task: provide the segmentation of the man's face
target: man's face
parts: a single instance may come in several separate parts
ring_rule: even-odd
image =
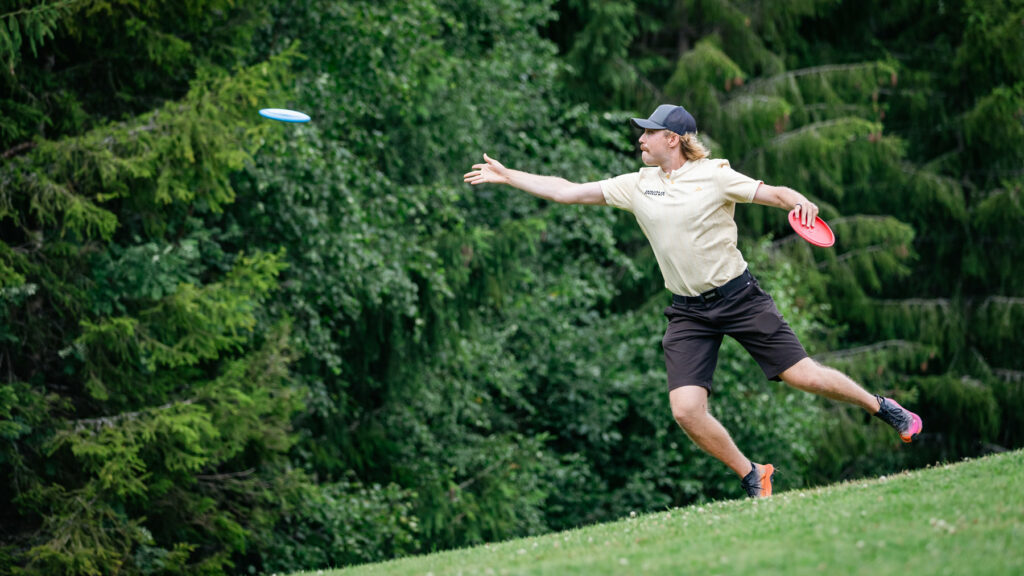
[[[661,166],[670,155],[669,138],[669,130],[645,129],[639,138],[639,142],[642,154],[642,160],[646,166]]]

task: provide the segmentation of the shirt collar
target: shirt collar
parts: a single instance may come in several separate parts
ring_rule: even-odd
[[[697,162],[695,161],[686,161],[683,165],[669,173],[665,173],[661,171],[664,176],[671,180],[688,172],[696,166]]]

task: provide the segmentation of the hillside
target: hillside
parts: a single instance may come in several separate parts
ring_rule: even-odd
[[[1019,479],[1024,467],[1024,452],[1018,451],[880,478],[839,484],[816,489],[782,492],[765,501],[732,500],[642,515],[620,521],[537,537],[333,571],[327,570],[305,573],[324,576],[460,574],[558,575],[643,574],[861,574],[875,576],[910,574],[1024,574],[1024,489]]]

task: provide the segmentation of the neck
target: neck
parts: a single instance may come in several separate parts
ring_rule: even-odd
[[[680,156],[679,156],[669,161],[662,163],[660,167],[666,174],[670,174],[674,171],[681,167],[686,163],[686,159]]]

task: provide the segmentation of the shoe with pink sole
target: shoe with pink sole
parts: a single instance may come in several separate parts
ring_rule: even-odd
[[[876,395],[880,408],[874,415],[896,429],[904,443],[909,443],[913,441],[923,429],[923,423],[921,418],[916,414],[904,408],[894,400],[890,398],[885,398]]]

